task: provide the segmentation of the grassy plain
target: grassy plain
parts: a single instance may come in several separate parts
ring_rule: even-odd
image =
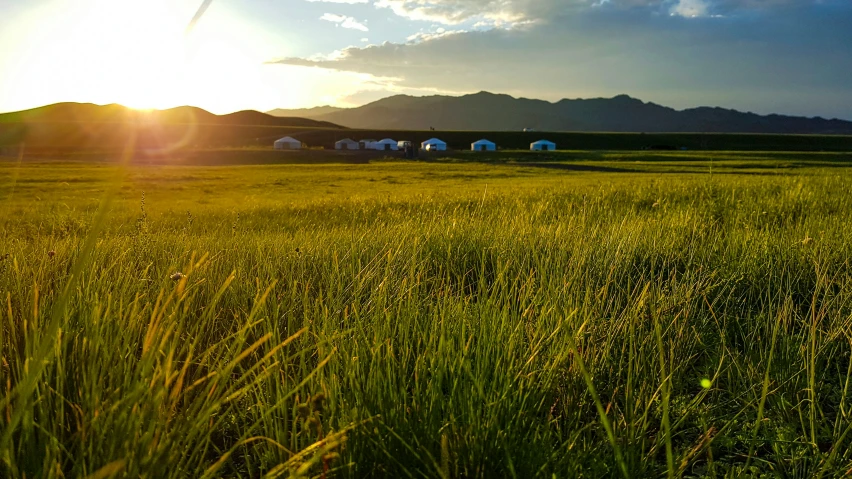
[[[852,375],[852,187],[852,163],[842,154],[725,153],[627,154],[557,154],[544,161],[498,156],[482,163],[467,157],[427,162],[374,162],[368,165],[156,166],[122,168],[113,164],[0,160],[0,477],[257,477],[262,476],[421,477],[843,477],[852,467],[849,385]]]

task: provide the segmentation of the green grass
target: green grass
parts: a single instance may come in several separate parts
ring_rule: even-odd
[[[650,156],[603,152],[538,161],[519,156],[477,161],[465,157],[424,162],[377,162],[367,165],[286,165],[202,167],[128,167],[77,162],[0,162],[0,361],[0,477],[275,477],[287,475],[341,477],[841,477],[852,468],[850,400],[852,336],[852,172],[843,157],[770,153]]]

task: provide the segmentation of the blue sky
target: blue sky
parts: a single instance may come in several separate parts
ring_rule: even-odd
[[[297,108],[326,104],[353,106],[394,94],[462,94],[484,90],[542,99],[612,96],[622,93],[677,108],[710,105],[750,111],[852,119],[852,0],[227,0],[214,0],[192,32],[185,29],[202,0],[0,0],[0,112],[64,101],[111,103],[157,108],[191,104],[221,113],[243,109]]]

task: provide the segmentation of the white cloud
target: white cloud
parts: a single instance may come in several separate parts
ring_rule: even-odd
[[[447,25],[454,25],[473,20],[486,20],[493,24],[504,25],[510,25],[528,20],[536,15],[539,6],[545,5],[549,6],[561,2],[568,4],[583,0],[428,0],[376,0],[376,7],[391,9],[397,15],[414,20],[429,21]]]
[[[369,31],[368,27],[362,23],[358,22],[355,18],[347,16],[328,13],[324,13],[320,18],[320,20],[328,21],[334,23],[335,23],[344,28],[357,30],[366,32]]]
[[[370,42],[369,41],[369,39],[365,37],[363,38],[361,38],[361,42],[366,43]]]
[[[306,0],[313,3],[320,2],[325,3],[346,4],[364,4],[368,3],[368,0]]]
[[[670,12],[673,15],[679,15],[679,16],[692,18],[697,17],[703,17],[708,15],[708,4],[703,0],[679,0],[677,4],[673,6]]]
[[[411,35],[406,38],[407,42],[412,43],[425,42],[448,36],[464,33],[467,31],[463,30],[454,30],[448,31],[443,28],[439,28],[434,32],[425,32],[421,31]]]
[[[348,17],[341,15],[334,14],[328,13],[324,13],[320,18],[320,20],[324,20],[332,22],[337,23],[343,22]]]

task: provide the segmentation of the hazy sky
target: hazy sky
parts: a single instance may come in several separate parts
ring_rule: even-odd
[[[542,99],[612,96],[621,93],[679,108],[703,105],[722,106],[761,113],[779,113],[852,119],[852,0],[214,0],[191,32],[186,29],[202,0],[0,0],[0,111],[18,110],[66,100],[158,108],[191,104],[219,113],[245,109],[295,108],[327,104],[353,106],[397,93],[422,95],[438,93],[459,94],[484,90]]]

